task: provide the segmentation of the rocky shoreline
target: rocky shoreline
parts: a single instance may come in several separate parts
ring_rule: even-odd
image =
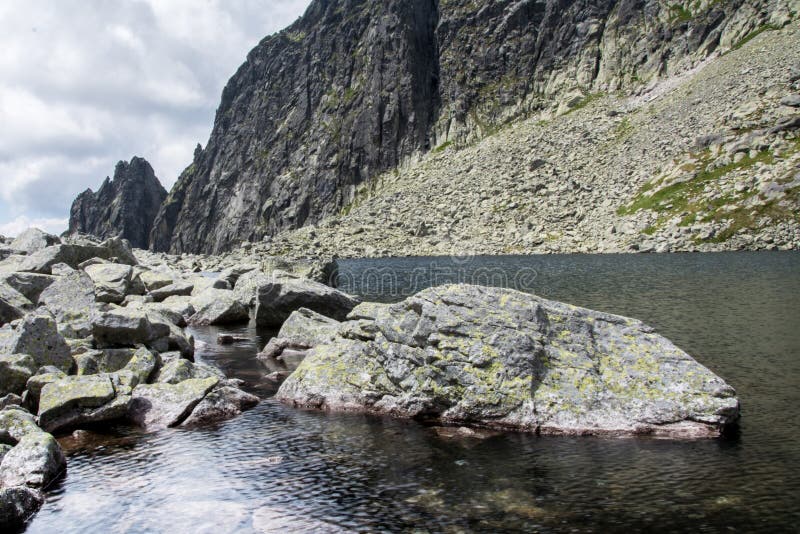
[[[83,235],[62,239],[31,229],[5,245],[6,255],[0,269],[0,526],[18,529],[43,504],[48,486],[61,477],[68,466],[55,437],[93,425],[124,421],[149,431],[173,427],[193,428],[239,415],[260,401],[214,367],[194,361],[195,345],[186,325],[225,325],[249,322],[280,330],[259,355],[266,378],[281,384],[276,397],[292,406],[365,412],[416,419],[429,424],[482,427],[549,434],[651,435],[675,438],[716,437],[738,420],[739,404],[732,387],[651,329],[636,320],[591,311],[509,290],[463,285],[430,288],[396,305],[367,303],[325,284],[335,272],[335,263],[319,258],[294,259],[261,255],[256,248],[222,256],[173,256],[132,249],[126,240],[113,238],[103,241]],[[237,343],[235,336],[219,335],[218,344]]]

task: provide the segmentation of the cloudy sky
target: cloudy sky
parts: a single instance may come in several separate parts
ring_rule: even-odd
[[[33,224],[56,234],[66,229],[70,205],[75,196],[88,187],[96,190],[118,161],[137,155],[147,158],[168,190],[182,169],[190,163],[196,143],[206,144],[223,86],[245,58],[248,51],[264,37],[292,23],[311,1],[305,0],[0,0],[0,234],[10,236]]]

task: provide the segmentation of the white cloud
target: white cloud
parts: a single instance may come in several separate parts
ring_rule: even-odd
[[[191,161],[195,144],[207,142],[223,86],[246,57],[247,52],[263,38],[293,22],[306,8],[310,0],[121,0],[113,3],[102,0],[7,0],[0,3],[0,139],[0,224],[11,225],[19,221],[62,220],[76,194],[89,187],[96,189],[118,160],[138,155],[148,159],[167,189]]]
[[[67,230],[68,224],[68,218],[43,218],[31,219],[24,215],[18,217],[13,220],[0,225],[0,235],[7,237],[14,237],[23,231],[29,228],[38,228],[46,232],[57,235]]]

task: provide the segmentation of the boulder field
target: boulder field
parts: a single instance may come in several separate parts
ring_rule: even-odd
[[[457,284],[427,289],[394,305],[363,302],[321,282],[336,270],[324,261],[265,257],[243,250],[225,256],[172,256],[132,250],[128,242],[116,237],[102,242],[86,236],[60,238],[31,230],[9,245],[16,247],[0,264],[0,529],[19,529],[40,508],[48,486],[66,470],[66,460],[54,436],[89,425],[126,421],[149,430],[200,426],[239,415],[260,401],[242,389],[243,381],[227,378],[218,368],[194,360],[195,342],[186,325],[223,325],[248,321],[281,329],[258,356],[271,380],[281,383],[276,398],[295,407],[371,413],[413,419],[435,425],[490,428],[550,434],[647,435],[676,438],[717,437],[739,419],[739,402],[732,387],[651,328],[637,320],[581,308],[507,289]],[[220,344],[239,342],[243,339],[224,333],[217,338]]]

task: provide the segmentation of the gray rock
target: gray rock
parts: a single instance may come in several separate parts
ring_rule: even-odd
[[[92,280],[95,286],[95,294],[97,302],[114,303],[121,303],[129,293],[131,289],[133,274],[133,269],[130,265],[105,263],[106,264],[97,264],[86,267],[85,271]]]
[[[32,302],[14,288],[0,280],[0,326],[23,317],[25,312],[33,308]]]
[[[42,310],[29,314],[14,328],[7,326],[0,329],[0,354],[29,354],[33,359],[37,368],[52,365],[66,372],[70,370],[74,363],[70,354],[70,348],[57,329],[56,323],[52,316]]]
[[[46,307],[54,316],[58,324],[59,331],[67,338],[83,338],[91,335],[91,322],[97,311],[95,288],[94,283],[89,275],[82,271],[74,270],[60,277],[41,293],[39,300],[39,304]]]
[[[32,357],[26,354],[15,354],[9,355],[5,354],[0,356],[0,396],[4,396],[10,393],[19,395],[25,390],[27,382],[35,372],[37,368],[36,364]]]
[[[232,386],[220,386],[209,392],[186,419],[180,425],[184,427],[192,427],[201,426],[235,417],[259,403],[259,398]]]
[[[277,397],[293,404],[331,409],[367,411],[465,425],[473,424],[546,433],[579,434],[649,434],[686,437],[713,436],[738,419],[739,407],[733,388],[640,321],[571,306],[510,290],[459,285],[428,289],[396,305],[366,305],[353,310],[352,317],[364,317],[346,322],[334,341],[314,347],[300,366],[280,388]]]
[[[225,279],[217,277],[195,276],[188,279],[187,281],[193,285],[192,293],[190,294],[194,297],[200,295],[210,289],[227,290],[231,290],[233,286]]]
[[[794,107],[800,107],[800,94],[791,94],[787,95],[780,100],[780,104],[785,106]]]
[[[319,344],[333,340],[341,325],[338,321],[329,318],[307,309],[303,308],[292,313],[282,326],[277,336],[271,339],[257,357],[264,362],[270,370],[279,371],[294,371],[306,356],[309,349]]]
[[[162,287],[149,293],[156,302],[160,302],[172,296],[190,296],[194,287],[192,283],[181,281],[177,281],[169,285]]]
[[[122,308],[100,314],[95,317],[92,323],[92,332],[99,348],[128,347],[143,344],[156,350],[168,350],[168,340],[171,334],[170,327],[167,320],[151,321],[151,315],[143,311],[126,308]]]
[[[57,279],[49,275],[43,275],[35,273],[30,273],[12,272],[1,277],[3,281],[22,295],[31,302],[37,302],[41,293],[53,283]]]
[[[167,310],[173,313],[176,313],[180,315],[185,319],[187,319],[196,313],[192,303],[192,297],[186,296],[172,296],[167,298],[162,302],[160,303],[159,310]]]
[[[263,326],[279,326],[295,311],[301,308],[306,308],[331,318],[339,320],[344,319],[347,315],[360,301],[355,298],[337,290],[314,281],[277,275],[270,281],[261,284],[258,289],[256,311],[256,323]]]
[[[185,359],[181,358],[167,361],[158,371],[154,379],[154,383],[178,384],[190,379],[204,379],[214,377],[220,379],[224,379],[226,375],[216,368],[205,364],[192,362]]]
[[[4,409],[11,406],[21,406],[24,400],[19,396],[15,394],[8,394],[1,398],[0,399],[0,410]]]
[[[47,384],[59,381],[68,375],[56,368],[45,367],[39,371],[28,380],[27,386],[27,402],[33,411],[38,409],[39,398],[43,389]]]
[[[149,163],[143,158],[133,157],[130,162],[120,161],[115,168],[113,180],[107,178],[95,194],[90,188],[78,196],[73,203],[70,212],[69,233],[79,232],[93,235],[103,238],[118,236],[127,239],[136,248],[147,248],[149,236],[155,216],[167,193],[159,181]]]
[[[66,467],[66,461],[60,446],[53,436],[40,430],[24,435],[18,442],[4,457],[0,469],[0,487],[25,486],[36,488],[45,488],[63,474]]]
[[[178,426],[191,414],[194,409],[203,399],[219,382],[219,378],[215,377],[201,379],[189,379],[176,384],[161,383],[137,386],[133,392],[133,396],[129,409],[129,416],[134,423],[146,429],[155,429]]]
[[[196,313],[190,318],[189,323],[196,325],[218,325],[249,321],[249,311],[237,300],[233,291],[221,289],[208,289],[192,298],[191,303]]]
[[[0,489],[0,529],[6,532],[12,532],[22,528],[29,519],[40,509],[44,502],[44,498],[40,492],[24,486],[15,486],[17,487],[4,488]]]
[[[122,386],[119,397],[114,383],[115,377],[108,375],[93,375],[89,376],[71,376],[46,384],[41,391],[38,410],[39,424],[45,431],[52,432],[67,427],[122,418],[126,415],[128,403],[130,399],[130,388],[126,392]],[[118,387],[122,385],[116,379]]]
[[[37,251],[23,260],[19,265],[18,271],[51,274],[53,266],[63,263],[74,269],[79,268],[80,264],[95,257],[108,260],[112,260],[131,265],[136,265],[137,261],[133,255],[128,242],[118,238],[111,238],[99,244],[85,243],[81,244],[74,242],[51,246]]]
[[[173,273],[151,270],[141,271],[140,278],[144,284],[147,291],[150,292],[166,287],[174,283],[176,277]]]
[[[60,239],[56,236],[48,234],[37,228],[29,228],[18,235],[10,245],[10,248],[19,253],[31,254],[50,246],[61,243]]]

